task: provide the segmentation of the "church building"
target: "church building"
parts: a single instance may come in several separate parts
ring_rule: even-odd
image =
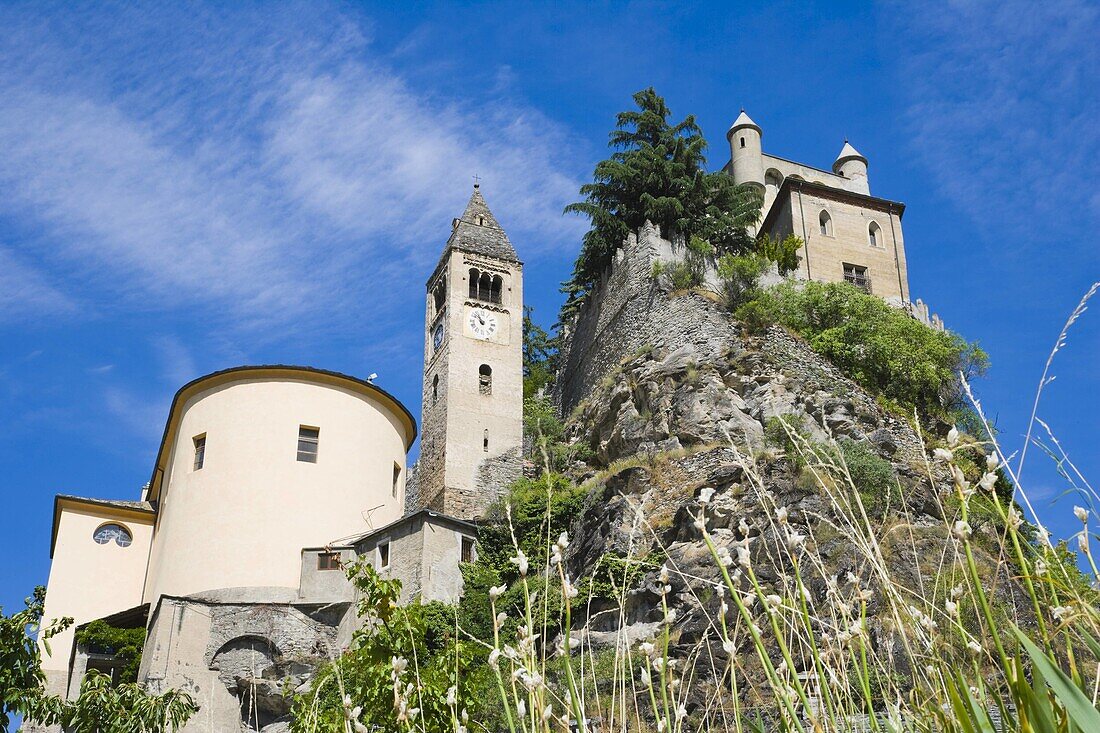
[[[461,563],[477,559],[475,519],[520,472],[522,436],[522,263],[476,186],[463,215],[454,220],[441,259],[427,284],[423,424],[420,471],[411,470],[406,457],[417,436],[417,423],[404,404],[370,381],[311,367],[276,365],[239,367],[203,376],[181,387],[174,397],[148,483],[135,500],[120,501],[60,495],[55,498],[46,618],[74,617],[75,624],[42,648],[50,692],[75,697],[89,668],[117,677],[122,664],[110,654],[76,642],[79,629],[100,618],[115,627],[148,629],[138,680],[154,692],[182,688],[201,706],[185,728],[188,733],[260,729],[286,718],[289,700],[278,686],[302,669],[339,655],[358,625],[355,590],[342,570],[352,560],[366,558],[382,576],[401,580],[403,603],[417,598],[456,603],[462,592]]]

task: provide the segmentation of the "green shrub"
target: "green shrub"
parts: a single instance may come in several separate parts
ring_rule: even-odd
[[[932,330],[900,310],[846,283],[811,283],[785,283],[763,291],[736,310],[734,316],[758,329],[773,323],[781,324],[804,338],[815,351],[824,355],[866,389],[896,402],[908,410],[916,408],[924,415],[952,421],[963,408],[957,375],[960,371],[970,377],[983,373],[987,365],[987,356],[978,346],[967,342],[955,333]]]
[[[846,438],[838,441],[848,474],[855,489],[859,492],[864,506],[874,514],[882,514],[890,507],[897,507],[903,499],[893,466],[887,461],[876,454],[872,448],[865,443],[854,441]]]
[[[772,238],[767,234],[762,234],[755,242],[755,252],[769,261],[777,263],[779,274],[785,275],[797,269],[801,259],[798,253],[804,243],[801,238],[791,234],[781,240]]]
[[[116,628],[101,620],[95,620],[76,632],[75,637],[76,641],[94,653],[111,655],[125,664],[120,671],[118,683],[136,682],[146,635],[145,627],[131,628]]]
[[[762,254],[745,254],[737,255],[728,253],[721,256],[718,261],[717,270],[722,289],[721,294],[726,307],[732,310],[741,304],[755,297],[758,293],[758,281],[769,266],[769,259]]]

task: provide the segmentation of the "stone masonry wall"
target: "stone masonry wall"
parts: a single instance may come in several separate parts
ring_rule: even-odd
[[[681,259],[682,244],[661,238],[660,228],[648,223],[636,235],[631,234],[617,252],[614,263],[590,295],[565,333],[562,349],[562,365],[555,384],[553,397],[566,415],[591,391],[596,384],[625,358],[647,346],[676,348],[686,343],[693,343],[699,355],[718,355],[736,337],[736,329],[718,307],[701,296],[693,294],[669,298],[653,277],[653,264]]]

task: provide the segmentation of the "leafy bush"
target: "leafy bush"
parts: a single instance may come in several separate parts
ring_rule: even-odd
[[[865,443],[845,438],[838,442],[852,486],[859,492],[864,506],[874,514],[882,514],[890,507],[897,507],[902,501],[901,491],[893,466]]]
[[[736,255],[728,253],[720,257],[718,263],[718,274],[722,287],[722,297],[726,307],[732,310],[746,301],[757,296],[759,279],[769,266],[769,259],[761,254],[748,254]]]
[[[416,729],[425,733],[452,732],[458,710],[480,704],[485,678],[483,665],[466,663],[478,659],[474,643],[460,640],[456,628],[457,608],[439,603],[397,605],[401,590],[401,581],[381,577],[367,559],[350,564],[347,574],[359,592],[358,612],[365,624],[354,634],[351,648],[316,674],[308,691],[294,698],[291,731],[346,730],[345,724],[355,724],[355,731],[362,725],[361,720],[385,730],[397,730],[416,720]]]
[[[954,413],[962,408],[957,374],[963,372],[968,378],[981,374],[987,366],[987,356],[978,346],[967,342],[955,333],[933,330],[899,310],[847,283],[811,283],[787,283],[765,290],[737,309],[734,316],[758,329],[777,322],[802,336],[814,350],[824,355],[865,388],[896,402],[908,409],[917,408],[922,414],[953,421]]]
[[[769,261],[777,263],[779,275],[786,275],[798,268],[801,259],[798,253],[804,243],[801,238],[792,233],[783,239],[774,239],[765,233],[758,237],[754,246],[755,253],[764,257]]]
[[[122,683],[136,682],[146,635],[145,627],[131,628],[119,628],[111,626],[102,620],[95,620],[76,632],[75,636],[77,643],[84,645],[92,652],[111,655],[125,664],[120,670],[118,681]]]

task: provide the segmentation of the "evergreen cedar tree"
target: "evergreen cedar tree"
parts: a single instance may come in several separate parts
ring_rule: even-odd
[[[754,244],[750,229],[759,219],[762,203],[761,195],[749,186],[737,186],[731,177],[722,172],[705,171],[707,143],[692,114],[673,126],[668,120],[670,112],[663,98],[650,87],[632,96],[638,109],[619,113],[608,145],[617,151],[596,165],[592,181],[579,189],[586,200],[568,205],[564,211],[583,214],[591,220],[591,228],[585,235],[572,277],[562,288],[568,295],[566,310],[596,282],[629,232],[636,231],[648,220],[660,226],[665,237],[674,232],[689,240],[694,237],[707,241],[718,254],[752,252]]]

